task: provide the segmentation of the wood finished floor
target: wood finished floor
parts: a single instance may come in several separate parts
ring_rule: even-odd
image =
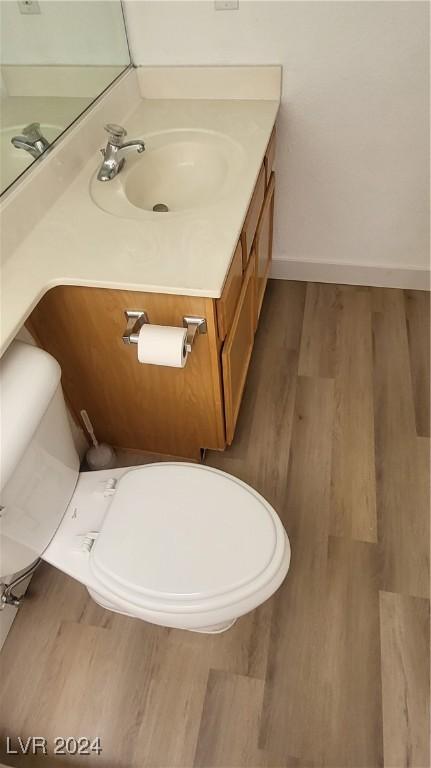
[[[160,628],[104,611],[91,601],[83,587],[46,565],[39,570],[1,653],[1,735],[101,736],[102,756],[81,758],[0,758],[12,766],[98,765],[102,768],[161,767],[210,767],[373,768],[429,767],[429,294],[420,292],[273,281],[269,282],[235,442],[225,454],[209,453],[207,462],[249,482],[274,505],[286,526],[292,545],[292,564],[286,581],[273,598],[221,636],[205,636]]]

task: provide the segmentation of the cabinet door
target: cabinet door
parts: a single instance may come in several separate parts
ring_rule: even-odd
[[[225,401],[226,437],[228,445],[232,442],[253,347],[255,323],[255,269],[256,261],[253,251],[245,274],[242,288],[233,322],[223,348],[222,357],[223,380]]]
[[[266,182],[266,186],[268,186],[273,169],[275,157],[276,139],[276,127],[274,126],[268,145],[265,155],[264,161],[265,169]]]
[[[272,254],[273,226],[274,198],[275,176],[272,172],[270,179],[265,198],[256,234],[255,246],[256,258],[256,283],[257,321],[259,317],[271,264]]]
[[[241,235],[241,239],[243,260],[243,269],[245,270],[247,265],[256,231],[260,214],[264,200],[265,190],[265,166],[262,164],[252,197],[244,223]]]
[[[239,296],[241,290],[243,274],[242,263],[242,254],[241,243],[239,242],[236,249],[223,290],[222,295],[216,302],[217,308],[217,315],[219,336],[221,341],[224,340],[232,324],[233,319]]]

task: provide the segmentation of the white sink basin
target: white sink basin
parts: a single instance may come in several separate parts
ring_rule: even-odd
[[[161,206],[164,216],[205,208],[217,202],[231,192],[239,177],[243,156],[242,147],[227,136],[208,131],[175,130],[142,137],[147,148],[142,154],[127,152],[125,166],[113,180],[104,182],[98,181],[96,172],[91,181],[90,193],[93,200],[100,208],[116,216],[128,218],[161,217],[161,211],[154,211],[155,206]]]
[[[18,149],[11,143],[11,139],[15,136],[22,134],[24,124],[1,128],[0,133],[0,189],[3,190],[17,178],[35,159],[25,149]],[[54,141],[64,129],[64,127],[48,124],[41,124],[41,132],[50,143]]]

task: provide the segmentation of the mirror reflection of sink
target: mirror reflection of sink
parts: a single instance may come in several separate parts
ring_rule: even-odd
[[[5,127],[0,130],[0,188],[4,189],[16,179],[35,159],[25,150],[14,147],[10,140],[14,137],[21,134],[25,123],[18,125]],[[51,143],[57,138],[64,129],[64,127],[56,125],[41,123],[41,131],[45,138]]]
[[[204,208],[216,202],[227,195],[237,180],[243,157],[241,146],[225,135],[203,130],[175,130],[143,137],[147,149],[141,154],[127,154],[125,166],[113,180],[105,182],[98,181],[95,176],[91,179],[90,191],[93,201],[102,209],[116,216],[128,218],[147,218],[169,213],[179,213]]]

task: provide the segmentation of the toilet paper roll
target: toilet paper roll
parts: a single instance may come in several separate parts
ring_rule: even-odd
[[[187,359],[186,342],[187,332],[186,328],[156,325],[145,323],[140,329],[138,337],[138,359],[140,363],[144,363],[163,366],[180,367],[184,367]]]

